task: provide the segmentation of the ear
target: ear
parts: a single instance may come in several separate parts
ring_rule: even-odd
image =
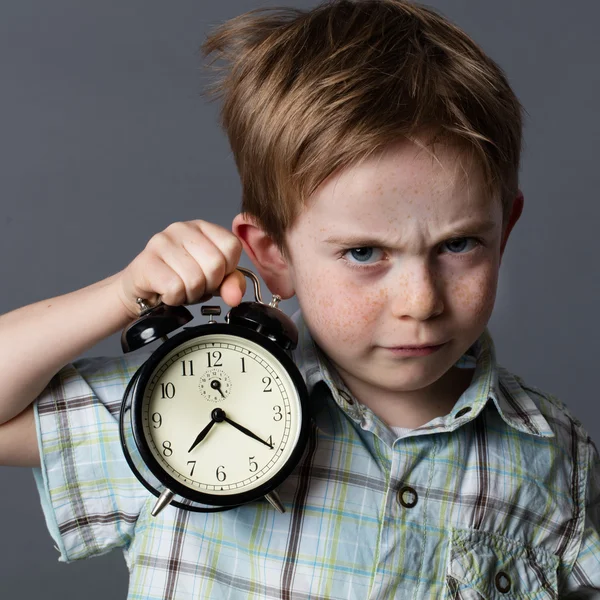
[[[240,240],[246,253],[271,292],[279,295],[283,300],[292,297],[295,292],[290,274],[289,261],[274,241],[253,218],[245,213],[240,213],[234,219],[232,225],[232,231]]]
[[[501,243],[500,256],[502,258],[509,236],[514,226],[522,214],[524,203],[524,197],[522,191],[519,189],[513,203],[511,211],[506,225],[504,228],[503,238]]]

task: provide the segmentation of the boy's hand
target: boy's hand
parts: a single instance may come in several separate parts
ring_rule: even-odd
[[[218,225],[199,220],[185,222],[176,222],[152,237],[142,252],[119,274],[118,289],[120,298],[129,313],[138,318],[140,310],[135,298],[143,298],[152,306],[160,299],[166,304],[173,306],[202,302],[217,294],[231,307],[240,303],[246,286],[244,274],[236,270],[241,254],[242,244],[234,234]]]

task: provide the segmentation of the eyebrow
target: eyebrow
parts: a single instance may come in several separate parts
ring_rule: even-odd
[[[325,239],[324,242],[330,244],[354,247],[366,247],[370,246],[385,247],[393,245],[382,239],[377,238],[368,234],[348,234],[346,235],[334,235]],[[479,234],[484,234],[496,228],[497,224],[492,220],[483,220],[462,225],[458,225],[448,230],[442,239],[445,240]]]

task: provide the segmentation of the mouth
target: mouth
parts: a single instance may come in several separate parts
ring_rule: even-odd
[[[431,354],[435,352],[444,347],[447,342],[435,345],[419,346],[388,347],[387,350],[395,355],[412,356],[423,356]]]
[[[419,345],[414,345],[400,346],[390,347],[390,349],[399,350],[412,350],[431,349],[438,348],[444,345],[447,342],[442,342],[440,343],[434,343]]]

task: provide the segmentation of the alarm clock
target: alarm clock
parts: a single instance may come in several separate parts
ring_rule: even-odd
[[[151,308],[140,298],[141,316],[123,331],[121,341],[123,352],[129,352],[159,339],[164,341],[138,369],[126,388],[120,412],[120,438],[125,457],[135,476],[158,500],[152,511],[154,517],[169,504],[187,510],[207,512],[230,509],[265,497],[281,513],[284,509],[275,489],[291,472],[300,460],[307,443],[309,428],[308,396],[305,383],[290,354],[297,344],[298,333],[293,321],[277,307],[280,298],[275,295],[269,304],[262,302],[259,280],[251,270],[237,268],[254,283],[255,302],[243,302],[229,310],[224,323],[214,320],[221,313],[218,306],[201,306],[201,313],[209,318],[207,323],[183,329],[169,338],[165,336],[194,318],[187,308],[168,306],[160,303]]]

